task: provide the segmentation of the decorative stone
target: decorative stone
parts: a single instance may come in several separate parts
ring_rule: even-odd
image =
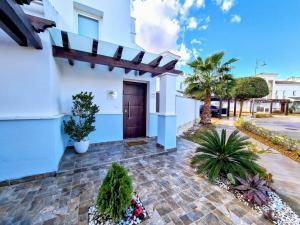
[[[90,207],[88,211],[88,217],[89,217],[88,221],[89,221],[88,225],[129,225],[138,224],[142,222],[148,218],[149,216],[140,199],[136,193],[135,192],[131,202],[131,207],[127,208],[124,214],[124,218],[120,221],[116,223],[105,215],[100,215],[97,210],[95,206]]]

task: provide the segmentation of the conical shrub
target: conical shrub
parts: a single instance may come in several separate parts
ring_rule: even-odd
[[[103,214],[109,217],[115,221],[121,220],[123,216],[126,209],[130,206],[133,192],[132,181],[131,177],[129,176],[127,170],[123,167],[117,163],[113,163],[106,176],[100,188],[99,187],[99,192],[97,200],[97,209],[100,214]]]

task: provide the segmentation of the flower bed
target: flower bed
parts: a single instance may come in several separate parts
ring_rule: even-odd
[[[266,113],[256,113],[255,116],[257,118],[268,118],[272,117],[272,114]]]
[[[267,129],[258,126],[252,121],[245,121],[241,119],[235,124],[237,128],[253,138],[275,149],[294,160],[300,162],[300,141],[296,140],[285,135],[280,135]]]
[[[199,144],[195,155],[192,157],[191,164],[194,168],[196,173],[205,175],[209,181],[231,192],[242,202],[256,210],[267,219],[278,225],[285,225],[300,224],[300,219],[296,213],[286,204],[285,204],[270,186],[272,176],[263,168],[256,163],[258,157],[254,151],[249,150],[249,144],[247,137],[239,135],[237,130],[232,132],[228,138],[224,129],[219,134],[217,130],[206,130],[202,130],[199,136],[197,131],[189,136]]]
[[[234,194],[237,199],[238,199],[246,205],[249,206],[255,210],[260,214],[273,223],[277,225],[293,225],[300,224],[300,218],[274,191],[269,191],[268,194],[268,203],[262,206],[260,206],[251,202],[247,201],[242,193],[234,188],[230,182],[225,178],[220,178],[217,182],[216,184],[220,187]]]
[[[88,216],[89,225],[129,225],[138,224],[144,221],[149,218],[148,214],[141,201],[139,197],[135,192],[131,202],[131,206],[127,209],[122,220],[116,223],[111,219],[107,216],[104,215],[100,215],[97,210],[96,206],[89,207]]]

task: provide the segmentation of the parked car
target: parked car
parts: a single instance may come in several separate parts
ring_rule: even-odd
[[[218,117],[219,115],[219,108],[216,106],[211,105],[210,108],[211,115],[214,117]],[[202,114],[204,107],[204,106],[203,104],[200,108],[200,116]]]

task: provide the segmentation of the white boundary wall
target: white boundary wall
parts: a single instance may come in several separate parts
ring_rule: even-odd
[[[177,125],[177,135],[179,135],[193,126],[195,122],[198,122],[200,118],[199,115],[200,106],[203,104],[201,101],[190,98],[189,98],[182,96],[176,96],[176,105]]]

